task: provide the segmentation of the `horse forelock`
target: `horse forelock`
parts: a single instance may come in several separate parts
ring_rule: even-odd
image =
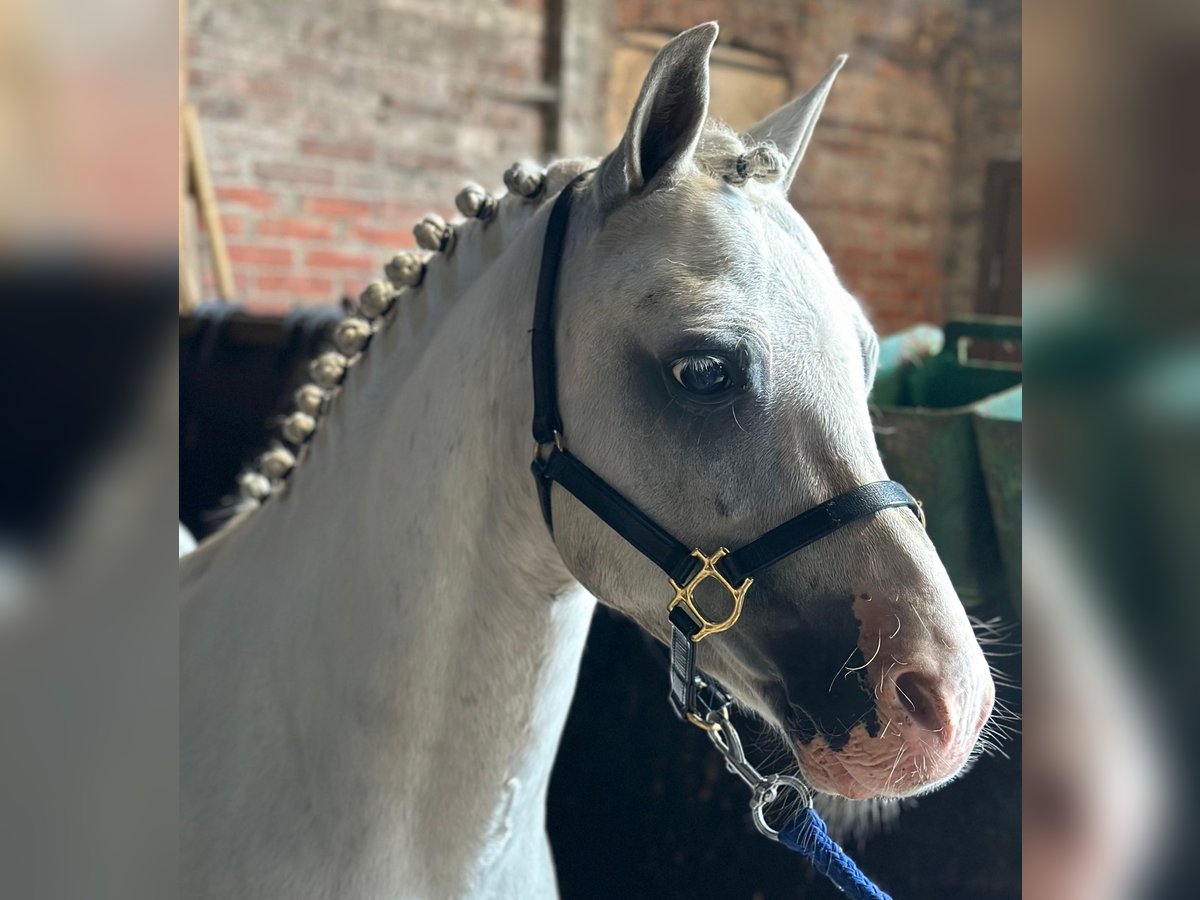
[[[733,185],[741,186],[749,181],[774,182],[783,177],[788,167],[788,160],[772,141],[758,141],[747,134],[740,134],[721,121],[709,118],[706,122],[692,160],[700,171]]]

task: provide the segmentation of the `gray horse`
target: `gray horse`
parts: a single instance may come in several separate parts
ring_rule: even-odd
[[[461,199],[467,222],[424,222],[418,231],[432,258],[399,257],[338,332],[338,350],[318,358],[283,431],[293,445],[270,449],[241,483],[254,508],[183,560],[181,637],[182,849],[184,896],[213,898],[547,897],[557,890],[543,819],[547,785],[596,597],[664,640],[671,592],[663,574],[565,492],[556,490],[554,539],[544,525],[529,468],[532,400],[528,333],[550,197],[594,160],[510,172],[510,194],[498,200],[472,188]],[[707,118],[709,57],[718,29],[707,23],[672,39],[655,58],[620,144],[603,162],[574,208],[557,301],[559,397],[573,453],[691,547],[739,546],[800,511],[862,483],[885,479],[866,403],[878,353],[874,330],[786,196],[842,60],[811,90],[740,136]],[[737,628],[699,644],[699,662],[787,741],[804,776],[818,791],[851,799],[911,796],[943,785],[966,765],[993,705],[994,688],[983,653],[931,542],[910,512],[890,509],[840,530],[757,578]]]

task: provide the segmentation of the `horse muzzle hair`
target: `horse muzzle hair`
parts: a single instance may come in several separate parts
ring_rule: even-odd
[[[803,559],[754,586],[761,590],[743,617],[741,637],[715,653],[714,668],[742,673],[743,701],[783,733],[806,780],[817,790],[855,800],[906,797],[934,790],[962,773],[977,752],[996,698],[989,666],[959,599],[925,535],[902,509],[881,512],[874,521],[827,539],[840,557],[862,561],[859,574],[838,578],[837,567],[822,566],[815,589],[812,569],[805,571]]]

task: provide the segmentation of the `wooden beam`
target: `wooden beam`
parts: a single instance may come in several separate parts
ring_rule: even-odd
[[[192,104],[185,104],[182,112],[192,188],[207,235],[219,299],[230,302],[234,297],[234,284],[224,239],[220,213],[208,168],[207,159],[200,134],[198,117]]]
[[[186,53],[186,0],[178,0],[178,92],[179,96],[178,159],[178,242],[179,308],[181,312],[189,312],[198,301],[196,288],[187,259],[186,250],[187,195],[188,187],[187,170],[188,164],[186,142],[183,125],[183,109],[186,102],[187,78]]]

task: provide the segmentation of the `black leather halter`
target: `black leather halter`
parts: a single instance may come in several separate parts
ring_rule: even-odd
[[[697,549],[691,550],[567,450],[564,441],[564,429],[558,405],[554,321],[554,300],[573,198],[590,172],[576,176],[559,194],[551,210],[541,258],[532,333],[534,408],[532,431],[536,444],[532,467],[546,524],[553,536],[552,485],[558,483],[668,575],[675,595],[668,608],[672,632],[671,698],[678,713],[699,725],[705,714],[730,702],[726,693],[698,676],[694,661],[694,644],[708,635],[729,629],[740,615],[743,600],[755,574],[854,521],[889,508],[908,507],[924,524],[923,510],[902,485],[890,480],[861,485],[803,512],[733,552],[721,547],[709,556]],[[733,597],[734,609],[722,623],[707,620],[693,602],[692,591],[703,579],[717,579]]]

